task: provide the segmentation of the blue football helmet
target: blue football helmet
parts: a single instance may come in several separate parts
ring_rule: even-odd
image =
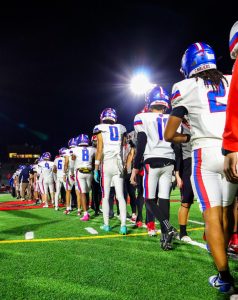
[[[170,98],[168,92],[161,86],[156,85],[150,92],[149,92],[146,98],[146,103],[148,107],[150,107],[154,105],[162,105],[166,107],[168,110],[170,107]]]
[[[76,147],[77,145],[77,138],[71,138],[68,143],[68,147],[71,148],[72,147]]]
[[[50,152],[47,152],[43,153],[41,157],[43,159],[41,160],[49,159],[50,160],[51,159],[51,155]]]
[[[117,114],[115,109],[111,108],[107,108],[105,109],[104,109],[100,116],[100,119],[102,123],[107,120],[113,121],[115,124],[117,120]]]
[[[64,156],[68,153],[67,152],[68,149],[64,147],[63,147],[59,149],[59,154],[60,156]]]
[[[207,44],[199,42],[198,42],[189,46],[187,50],[185,52],[182,58],[181,64],[181,68],[180,70],[186,78],[190,78],[193,75],[209,69],[216,69],[216,61],[215,54],[212,48]]]
[[[89,138],[88,135],[84,134],[82,134],[78,136],[77,139],[78,146],[88,146],[90,141],[89,142]]]

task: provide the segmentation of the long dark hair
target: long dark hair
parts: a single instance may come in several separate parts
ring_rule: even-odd
[[[218,88],[221,82],[224,86],[224,80],[226,83],[228,87],[228,82],[223,73],[219,71],[216,69],[211,69],[209,70],[205,70],[199,73],[193,75],[192,77],[196,78],[196,80],[199,78],[203,79],[204,83],[206,87],[211,86],[212,86],[213,90],[218,90]]]

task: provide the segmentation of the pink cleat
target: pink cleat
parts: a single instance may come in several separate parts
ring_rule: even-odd
[[[89,221],[89,214],[85,214],[82,218],[79,219],[82,221]]]

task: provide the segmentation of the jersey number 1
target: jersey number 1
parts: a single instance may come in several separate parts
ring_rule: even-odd
[[[167,118],[159,117],[158,119],[157,117],[158,127],[159,140],[163,141],[161,140],[163,140],[163,135],[165,127],[167,122]]]
[[[117,127],[115,126],[109,126],[110,134],[110,140],[113,141],[118,141],[119,139],[119,132]]]

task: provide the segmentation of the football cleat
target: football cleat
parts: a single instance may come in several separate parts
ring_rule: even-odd
[[[173,227],[172,227],[164,234],[163,241],[161,243],[161,248],[166,251],[168,250],[172,250],[172,245],[173,239],[174,237],[175,239],[178,234],[177,230]]]
[[[228,247],[229,251],[234,253],[238,253],[238,235],[237,233],[233,233],[230,240]]]
[[[100,226],[100,229],[106,232],[107,232],[111,231],[111,227],[108,225],[104,225]]]
[[[135,215],[137,214],[133,213],[130,220],[133,224],[134,222],[135,224],[137,216]]]
[[[136,227],[141,228],[139,227],[143,227],[143,225],[142,221],[138,221],[137,223],[136,221]]]
[[[235,289],[234,288],[233,282],[226,282],[220,279],[219,273],[218,275],[216,275],[209,277],[209,284],[213,287],[217,289],[222,293],[230,294],[234,293]]]
[[[70,210],[65,210],[64,213],[66,215],[70,214]]]
[[[86,214],[81,218],[79,219],[82,221],[89,221],[89,214],[88,213]]]
[[[152,230],[148,230],[148,235],[151,237],[156,237],[157,235],[157,234],[156,230],[150,229]]]
[[[190,242],[193,240],[188,236],[186,235],[180,238],[180,240],[184,242]]]
[[[124,226],[121,226],[119,233],[119,234],[126,235],[127,233],[127,228],[124,224]]]

